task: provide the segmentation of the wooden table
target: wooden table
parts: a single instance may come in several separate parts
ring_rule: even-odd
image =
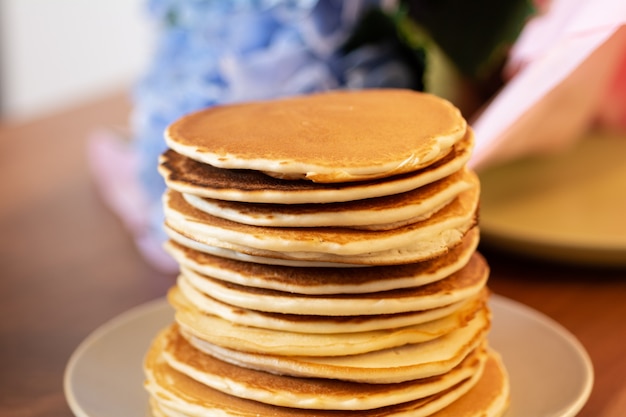
[[[78,108],[19,125],[0,125],[0,415],[11,417],[68,417],[72,415],[64,397],[62,385],[63,372],[70,355],[81,341],[99,325],[131,307],[161,296],[173,282],[173,276],[156,271],[142,259],[122,224],[103,204],[90,176],[85,147],[87,136],[93,130],[103,126],[125,126],[130,106],[124,94],[117,94]],[[614,417],[626,415],[626,270],[579,268],[543,263],[485,250],[492,269],[490,285],[495,292],[522,302],[552,317],[572,332],[588,350],[595,366],[595,385],[589,401],[579,415],[583,417]]]

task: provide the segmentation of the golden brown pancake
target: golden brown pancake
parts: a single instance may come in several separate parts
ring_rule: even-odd
[[[268,373],[240,367],[222,361],[198,351],[181,336],[176,327],[172,326],[168,331],[162,333],[159,337],[165,340],[155,342],[152,349],[164,349],[160,352],[169,366],[207,386],[231,395],[279,406],[310,409],[343,410],[364,410],[383,407],[420,399],[443,391],[481,372],[487,356],[483,349],[478,349],[472,352],[458,365],[449,372],[443,375],[392,384],[366,384],[332,379],[310,378],[300,378]]]
[[[412,413],[410,417],[502,417],[508,403],[508,382],[505,370],[497,354],[490,350],[483,372],[476,383],[455,400],[446,399],[436,395],[425,400],[394,407],[386,407],[365,412],[361,410],[349,411],[327,411],[298,409],[265,405],[256,401],[245,400],[219,392],[186,376],[170,367],[162,360],[147,360],[146,365],[148,377],[147,388],[154,396],[151,400],[153,417],[178,417],[182,414],[209,417],[215,412],[227,417],[260,417],[264,416],[281,417],[295,416],[300,417],[356,417],[360,416],[371,417],[388,417],[397,416],[403,412]]]
[[[475,174],[470,171],[463,169],[438,181],[408,192],[375,198],[338,203],[316,204],[279,204],[234,202],[204,198],[189,194],[182,194],[186,201],[192,206],[212,216],[223,218],[234,222],[257,226],[284,227],[350,227],[371,230],[387,230],[424,220],[449,203],[461,193],[475,186],[478,181]]]
[[[377,330],[386,330],[417,325],[452,316],[467,309],[474,311],[486,300],[488,292],[484,289],[474,296],[439,307],[393,314],[352,316],[327,316],[296,314],[274,313],[248,309],[235,306],[222,302],[198,290],[183,279],[179,278],[178,285],[171,288],[168,294],[171,303],[181,309],[185,309],[187,304],[199,313],[216,316],[238,325],[292,332],[300,332],[320,334],[332,334],[362,332]]]
[[[462,169],[469,159],[474,142],[473,130],[468,129],[466,137],[461,141],[442,159],[423,169],[378,180],[329,184],[315,183],[304,180],[293,180],[287,181],[274,178],[257,171],[249,170],[236,170],[222,169],[198,162],[168,149],[161,157],[158,169],[170,189],[202,197],[231,201],[288,204],[343,202],[385,196],[409,191],[441,179]]]
[[[483,300],[473,300],[464,304],[461,308],[446,316],[426,322],[402,327],[362,331],[350,331],[342,333],[320,333],[313,317],[308,317],[308,321],[298,322],[297,314],[291,317],[291,329],[274,329],[262,324],[258,326],[243,325],[212,314],[207,314],[193,306],[183,292],[173,291],[168,296],[176,310],[176,320],[186,331],[212,344],[234,349],[263,353],[314,356],[331,356],[354,355],[401,346],[407,344],[423,343],[441,337],[466,325],[484,306]],[[333,317],[322,317],[327,321],[331,321]],[[377,317],[370,317],[371,322]],[[265,318],[259,314],[258,319]]]
[[[498,356],[490,351],[483,372],[476,372],[473,377],[441,392],[421,399],[369,410],[315,410],[271,405],[223,393],[191,378],[171,367],[161,353],[163,349],[163,337],[158,337],[146,357],[144,366],[147,376],[146,387],[152,395],[152,407],[156,409],[154,416],[164,415],[173,417],[182,415],[211,416],[214,412],[224,416],[245,417],[271,416],[276,417],[290,416],[347,417],[357,416],[374,417],[390,417],[404,415],[424,417],[432,415],[436,417],[459,416],[482,416],[495,417],[500,414],[487,413],[495,410],[497,405],[508,402],[508,387],[504,370]],[[445,409],[460,400],[462,407]],[[359,394],[355,392],[355,398],[361,398]]]
[[[485,306],[466,325],[433,340],[421,343],[407,344],[393,348],[372,351],[360,354],[337,356],[310,356],[251,352],[217,345],[202,339],[206,334],[199,336],[190,332],[193,331],[181,324],[181,334],[195,347],[203,352],[235,365],[267,372],[302,377],[316,377],[368,383],[394,383],[445,374],[455,367],[472,351],[485,343],[484,339],[490,327],[490,313]]]
[[[381,90],[337,91],[267,101],[217,106],[183,116],[166,129],[166,142],[170,148],[192,159],[217,167],[229,169],[249,169],[268,173],[279,178],[305,178],[316,182],[331,183],[382,178],[413,171],[429,165],[446,155],[465,134],[467,125],[459,110],[447,101],[433,95],[406,90],[385,89]]]
[[[216,299],[231,305],[253,310],[277,313],[330,316],[353,316],[402,313],[441,307],[476,295],[485,287],[490,270],[481,254],[474,253],[469,261],[463,268],[444,279],[425,285],[381,292],[358,294],[305,295],[245,286],[222,281],[182,268],[181,275],[194,287]]]
[[[211,216],[194,208],[185,201],[181,194],[170,190],[166,193],[164,206],[167,227],[180,234],[203,244],[230,249],[252,255],[300,260],[371,264],[376,261],[378,255],[382,262],[387,262],[391,259],[396,263],[416,262],[440,255],[460,242],[464,234],[475,225],[475,219],[479,196],[478,186],[462,193],[450,203],[426,220],[390,230],[373,231],[335,227],[322,228],[270,227],[250,226]]]
[[[439,393],[421,399],[386,407],[369,410],[313,410],[274,406],[255,401],[248,400],[225,394],[199,383],[161,362],[148,370],[149,379],[146,386],[152,397],[151,405],[155,416],[178,417],[185,416],[212,417],[216,415],[223,417],[306,417],[407,417],[427,417],[444,408],[468,392],[479,380],[480,375],[476,374],[452,387]]]
[[[226,258],[264,264],[306,267],[357,267],[362,266],[397,265],[422,262],[441,256],[460,244],[466,236],[479,230],[475,225],[466,231],[455,229],[444,230],[439,235],[433,234],[432,239],[415,240],[407,247],[401,247],[378,252],[373,252],[357,255],[337,255],[333,253],[305,252],[280,252],[248,247],[209,238],[201,242],[180,233],[166,224],[164,228],[166,233],[173,241],[198,251]]]
[[[459,270],[467,263],[477,247],[480,237],[476,227],[466,234],[460,244],[455,246],[441,256],[421,262],[397,265],[362,267],[312,267],[273,265],[240,261],[212,255],[189,248],[174,241],[167,242],[165,248],[181,266],[220,280],[251,287],[263,288],[294,293],[314,295],[345,293],[370,293],[424,285],[442,279]]]

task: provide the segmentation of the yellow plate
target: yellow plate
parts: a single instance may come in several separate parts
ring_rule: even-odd
[[[566,151],[553,155],[520,159],[513,162],[485,169],[479,173],[482,184],[482,193],[480,221],[483,240],[487,245],[549,259],[578,263],[626,266],[626,135],[596,132],[587,136]]]

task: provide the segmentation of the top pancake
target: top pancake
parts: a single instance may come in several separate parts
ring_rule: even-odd
[[[420,169],[444,157],[465,134],[467,125],[459,110],[450,103],[433,95],[408,90],[382,89],[378,90],[337,91],[273,100],[211,107],[182,117],[167,128],[165,135],[167,145],[177,152],[190,158],[220,168],[257,170],[279,178],[292,179],[308,179],[315,182],[327,183],[360,181],[387,177]]]
[[[358,182],[329,183],[323,184],[305,180],[296,180],[286,181],[268,176],[259,171],[239,169],[235,170],[218,168],[191,159],[172,150],[168,150],[161,155],[158,169],[169,188],[180,192],[197,196],[229,201],[290,204],[343,202],[385,196],[409,191],[441,179],[462,169],[469,160],[474,143],[473,129],[468,128],[465,137],[457,143],[447,155],[425,168],[408,173],[396,175],[392,177]]]

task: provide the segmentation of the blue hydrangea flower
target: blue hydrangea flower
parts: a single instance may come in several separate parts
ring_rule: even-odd
[[[340,88],[360,88],[382,86],[405,87],[410,84],[410,71],[391,56],[384,46],[366,46],[342,55],[340,50],[364,12],[380,5],[378,0],[149,0],[147,4],[148,14],[155,27],[155,47],[150,64],[134,90],[134,110],[132,120],[135,148],[140,157],[139,177],[150,200],[158,208],[165,185],[156,170],[158,156],[166,149],[162,133],[168,125],[182,115],[201,108],[219,104],[262,99]],[[154,214],[154,234],[160,234],[162,219]]]

